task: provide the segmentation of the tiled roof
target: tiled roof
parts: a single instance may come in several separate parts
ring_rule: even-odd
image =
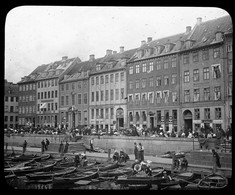
[[[5,91],[4,95],[13,96],[18,95],[18,85],[14,83],[5,81],[5,85],[4,90]],[[11,92],[11,93],[8,92],[12,91]]]
[[[223,32],[221,33],[231,32],[233,31],[233,27],[231,18],[228,14],[228,16],[226,16],[211,20],[204,22],[203,21],[200,25],[196,25],[194,31],[190,37],[190,39],[195,41],[191,47],[192,48],[196,48],[208,45],[215,43],[215,36],[216,32]],[[185,48],[186,47],[182,48],[185,49]]]

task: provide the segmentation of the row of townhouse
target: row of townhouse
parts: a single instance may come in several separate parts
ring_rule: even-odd
[[[155,40],[150,37],[145,41],[141,41],[140,47],[124,51],[124,47],[120,47],[120,51],[106,50],[106,56],[96,59],[94,54],[89,56],[89,60],[82,62],[78,57],[69,59],[65,56],[59,61],[37,67],[30,75],[23,78],[19,83],[19,125],[30,124],[34,126],[46,126],[74,128],[81,126],[88,126],[92,125],[97,128],[108,129],[113,126],[114,128],[129,127],[133,125],[142,127],[146,126],[151,128],[161,126],[166,130],[186,128],[195,129],[200,126],[225,127],[232,124],[232,32],[232,22],[230,16],[220,18],[204,22],[199,17],[193,29],[188,25],[185,32]]]

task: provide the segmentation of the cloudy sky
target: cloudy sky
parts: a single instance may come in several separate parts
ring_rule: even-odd
[[[20,6],[9,11],[6,18],[5,33],[5,79],[15,83],[20,81],[22,77],[31,73],[37,66],[59,60],[64,56],[73,57],[78,57],[83,61],[89,60],[89,54],[95,54],[96,58],[104,56],[107,49],[119,51],[121,45],[126,50],[136,48],[140,46],[141,40],[145,40],[149,37],[156,39],[170,35],[184,32],[187,26],[194,26],[196,23],[196,18],[200,17],[205,21],[223,16],[229,13],[221,8],[203,7],[114,7],[110,6],[106,7],[62,6]]]

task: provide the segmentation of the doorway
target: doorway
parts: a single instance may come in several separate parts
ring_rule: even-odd
[[[150,119],[150,129],[153,129],[154,127],[154,117],[151,116]]]
[[[192,131],[192,112],[189,110],[185,110],[183,113],[184,124],[184,128],[189,130],[190,128]]]

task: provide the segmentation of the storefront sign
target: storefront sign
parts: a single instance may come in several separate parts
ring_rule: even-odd
[[[193,123],[202,123],[202,121],[200,120],[193,120]]]
[[[202,123],[212,123],[212,120],[202,120]]]
[[[213,120],[213,123],[223,123],[223,120]]]

